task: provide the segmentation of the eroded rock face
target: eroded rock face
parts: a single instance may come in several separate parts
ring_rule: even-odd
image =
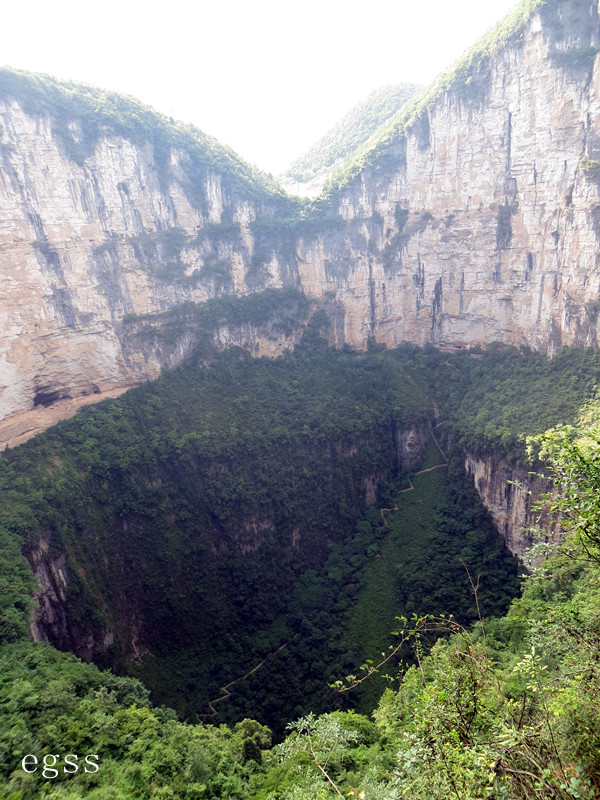
[[[396,432],[396,447],[398,467],[400,470],[413,471],[422,460],[428,442],[431,436],[431,422],[423,424],[406,429],[398,429]]]
[[[29,621],[29,636],[34,641],[48,641],[50,636],[56,639],[64,639],[67,631],[65,609],[68,580],[65,553],[51,556],[49,552],[49,535],[41,534],[28,550],[26,554],[36,581],[36,588],[33,594],[32,610]]]
[[[94,653],[106,653],[115,640],[113,632],[109,630],[91,632],[74,623],[68,611],[69,568],[65,553],[51,552],[50,535],[45,530],[26,548],[25,553],[36,579],[36,587],[32,596],[32,608],[29,620],[29,635],[32,641],[50,641],[61,649],[77,653],[86,660],[90,660]],[[135,654],[135,638],[132,643],[132,653]]]
[[[327,216],[339,214],[343,221],[316,233],[278,236],[253,225],[275,211],[225,190],[219,175],[208,171],[196,191],[201,200],[196,209],[185,192],[186,154],[172,150],[166,173],[159,170],[150,144],[138,145],[117,136],[102,136],[81,162],[72,159],[47,116],[28,114],[17,101],[0,101],[0,249],[2,269],[0,300],[0,427],[0,443],[16,443],[76,408],[82,398],[98,399],[149,378],[188,357],[198,338],[187,328],[162,345],[129,322],[131,315],[153,318],[188,302],[199,303],[223,295],[245,296],[268,288],[297,287],[310,297],[326,303],[332,317],[331,343],[365,347],[369,336],[393,346],[404,341],[450,348],[500,341],[527,345],[551,354],[562,345],[597,346],[600,272],[597,256],[600,221],[600,171],[589,167],[600,155],[600,60],[591,49],[600,43],[597,2],[554,0],[526,25],[525,33],[483,63],[486,70],[467,86],[452,85],[390,146],[391,164],[378,172],[367,168],[332,201]],[[248,346],[256,354],[276,355],[296,340],[276,328],[259,330],[250,325],[212,331],[216,344]],[[81,133],[77,119],[68,124],[75,141]],[[38,413],[55,404],[55,414]]]
[[[84,567],[52,545],[50,532],[42,531],[24,550],[36,580],[36,587],[32,595],[32,603],[27,632],[32,641],[50,642],[59,649],[75,653],[86,661],[106,658],[112,647],[118,645],[122,654],[131,662],[137,662],[150,653],[143,641],[142,629],[144,622],[137,600],[123,596],[117,610],[112,610],[117,626],[107,625],[106,616],[99,614],[94,626],[78,616],[77,602],[69,594],[75,572],[84,584],[89,580]],[[118,563],[114,568],[121,570],[126,567]],[[115,633],[116,628],[119,632],[119,637]]]
[[[549,480],[545,480],[525,469],[511,466],[502,459],[490,455],[479,458],[468,453],[465,457],[465,467],[467,474],[473,477],[474,483],[483,503],[487,507],[498,530],[512,553],[522,558],[536,540],[532,532],[533,527],[544,529],[549,541],[555,534],[555,527],[545,514],[540,523],[540,512],[533,509],[542,494],[550,492],[553,485]]]
[[[448,90],[396,145],[403,164],[393,176],[379,179],[364,171],[354,185],[343,190],[339,210],[366,244],[332,260],[324,244],[306,243],[300,269],[303,284],[312,294],[332,290],[346,310],[346,340],[360,347],[369,333],[393,346],[404,340],[450,348],[496,341],[529,345],[550,354],[562,345],[597,346],[597,302],[600,284],[597,256],[598,179],[581,158],[600,156],[600,58],[589,58],[584,66],[572,67],[573,53],[599,43],[597,3],[555,3],[557,16],[580,21],[559,40],[540,16],[532,18],[521,41],[505,48],[489,62],[489,77],[482,79],[478,92]],[[568,55],[557,61],[557,52]]]
[[[113,137],[101,139],[81,166],[68,156],[48,117],[27,115],[16,101],[0,103],[0,250],[2,261],[2,288],[0,299],[0,414],[0,440],[15,444],[72,412],[81,404],[110,395],[159,374],[161,368],[181,363],[195,343],[186,332],[162,347],[139,335],[139,326],[126,325],[127,316],[157,315],[188,302],[201,303],[220,294],[242,295],[283,285],[279,269],[264,267],[255,287],[247,276],[253,253],[253,238],[248,229],[257,212],[246,203],[221,191],[219,176],[208,173],[203,188],[203,212],[193,208],[177,179],[180,154],[172,151],[169,187],[161,184],[151,148]],[[288,336],[233,325],[217,327],[211,335],[223,346],[246,345],[256,354],[275,355],[291,344]],[[233,222],[231,235],[212,240],[206,237],[192,246],[187,246],[197,232],[222,221],[225,215]],[[45,415],[39,410],[55,404],[54,413]]]

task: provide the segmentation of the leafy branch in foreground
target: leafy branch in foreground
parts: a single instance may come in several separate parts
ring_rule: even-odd
[[[600,425],[596,423],[585,427],[565,426],[558,427],[528,441],[530,452],[537,450],[538,457],[546,463],[548,474],[555,486],[554,492],[542,494],[539,501],[534,508],[541,513],[546,511],[554,523],[559,523],[564,541],[562,549],[564,553],[579,556],[583,555],[589,561],[600,563]],[[582,423],[599,412],[596,404],[589,404],[582,416]]]
[[[346,676],[344,680],[338,680],[328,685],[332,689],[340,693],[347,692],[361,684],[372,675],[379,672],[383,666],[392,660],[394,656],[400,653],[405,645],[410,645],[418,663],[425,652],[421,641],[424,633],[434,627],[437,633],[455,634],[466,629],[453,620],[453,615],[447,616],[442,614],[438,617],[431,615],[420,616],[414,613],[410,620],[412,626],[408,626],[409,620],[404,616],[399,616],[395,619],[402,625],[402,629],[393,631],[391,635],[399,638],[398,644],[389,646],[389,653],[381,652],[381,659],[377,664],[371,659],[367,659],[365,663],[361,665],[360,670],[363,674],[360,678],[354,674]],[[484,644],[485,646],[485,631],[480,606],[478,593],[480,585],[480,575],[475,583],[465,562],[461,561],[465,570],[474,596]],[[397,671],[402,672],[406,666],[400,658]],[[383,677],[389,682],[393,680],[388,674]],[[444,628],[442,622],[447,623]]]
[[[344,728],[334,715],[327,715],[316,718],[312,713],[288,725],[287,729],[297,734],[289,737],[277,748],[279,756],[283,759],[292,756],[299,757],[299,763],[307,760],[315,765],[321,775],[328,783],[339,797],[344,797],[331,775],[331,766],[334,759],[338,761],[350,744],[356,743],[360,737],[357,732]]]
[[[442,790],[455,797],[505,797],[554,798],[591,797],[589,782],[585,782],[559,742],[565,688],[576,677],[549,671],[549,653],[538,653],[534,648],[508,670],[494,662],[476,631],[471,633],[457,623],[441,619],[430,619],[425,623],[428,629],[454,632],[450,641],[441,640],[434,646],[430,658],[409,670],[403,680],[404,699],[410,701],[411,722],[405,727],[405,739],[400,758],[400,774],[404,791],[411,787],[410,796],[422,797],[418,782],[429,769],[429,790],[436,784],[436,797]],[[422,763],[423,769],[416,773],[408,767],[415,758]],[[576,781],[580,782],[581,791],[574,791]]]
[[[577,669],[557,667],[557,655],[567,640],[589,661],[597,638],[593,630],[579,630],[576,645],[571,617],[558,611],[544,619],[547,639],[536,645],[537,626],[532,622],[529,648],[508,660],[494,635],[489,643],[482,621],[471,631],[450,617],[430,615],[399,620],[407,626],[395,633],[401,640],[379,664],[365,663],[362,677],[348,676],[345,684],[339,680],[333,687],[346,692],[380,669],[402,646],[412,647],[415,663],[404,670],[399,692],[386,691],[374,718],[392,736],[399,736],[397,771],[391,785],[398,791],[392,797],[527,798],[563,800],[595,798],[589,760],[584,764],[564,735],[571,702],[578,702],[597,707],[597,693],[582,685]]]
[[[405,629],[393,631],[391,635],[400,638],[397,646],[389,645],[389,654],[381,653],[382,660],[375,664],[372,659],[368,659],[359,669],[364,673],[360,678],[354,674],[346,676],[344,680],[337,680],[329,685],[329,687],[340,693],[349,691],[362,683],[373,674],[376,673],[396,655],[399,653],[404,645],[412,641],[419,636],[419,628],[423,620],[415,614],[411,617],[412,627]],[[395,617],[403,625],[408,625],[408,621],[406,617]]]

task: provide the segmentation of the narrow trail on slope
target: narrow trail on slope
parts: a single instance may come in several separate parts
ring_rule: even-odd
[[[300,634],[295,634],[289,641],[285,642],[274,651],[270,653],[261,661],[245,674],[234,680],[220,687],[221,695],[207,703],[211,713],[201,714],[196,713],[197,722],[202,722],[203,719],[216,716],[218,712],[215,705],[228,699],[231,695],[230,688],[254,674],[262,667],[269,656],[271,655],[275,656],[286,647],[292,641]],[[427,473],[448,466],[448,459],[437,438],[433,429],[443,423],[440,421],[433,426],[431,433],[434,441],[439,451],[446,463],[427,468],[414,473],[415,476]],[[380,509],[384,524],[387,528],[385,513],[399,510],[396,500],[393,508],[384,508]],[[414,487],[411,477],[408,476],[409,488],[399,491],[398,494],[413,491]]]
[[[208,717],[213,717],[217,715],[219,711],[215,708],[215,704],[225,701],[231,696],[230,687],[246,679],[256,672],[262,667],[269,656],[276,655],[298,636],[296,633],[289,641],[285,642],[274,651],[270,653],[259,663],[245,674],[223,686],[220,687],[220,696],[208,702],[208,706],[211,713],[201,714],[196,713],[197,722],[199,722]]]
[[[448,459],[437,438],[435,434],[435,428],[444,423],[441,419],[440,421],[436,422],[431,431],[432,437],[440,453],[444,459],[446,463],[445,465],[437,465],[440,466],[447,466],[448,462]]]
[[[448,466],[448,459],[437,438],[435,435],[434,428],[443,423],[440,421],[432,428],[431,435],[440,453],[445,460],[445,464],[439,464],[429,468],[423,469],[413,474],[415,476],[431,472],[438,469],[443,468]],[[395,499],[393,508],[384,508],[380,509],[382,518],[385,526],[387,527],[387,521],[385,516],[385,512],[392,512],[398,510],[397,500]],[[402,494],[407,492],[414,491],[414,485],[410,476],[408,478],[409,488],[400,491],[396,494]]]

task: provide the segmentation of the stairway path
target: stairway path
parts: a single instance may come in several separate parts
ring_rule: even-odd
[[[434,428],[443,423],[439,422],[431,430],[432,437],[439,451],[446,463],[436,465],[432,467],[424,469],[413,474],[415,476],[427,473],[448,466],[448,459],[437,438],[435,435]],[[385,516],[385,512],[391,512],[399,510],[396,500],[393,508],[380,508],[382,519],[387,528],[387,521]],[[410,476],[408,478],[409,484],[409,488],[399,491],[397,495],[402,494],[407,492],[414,491],[414,485]]]
[[[220,687],[220,696],[208,702],[210,713],[204,714],[200,714],[196,713],[196,717],[199,722],[208,717],[213,717],[217,715],[219,711],[215,708],[215,704],[225,701],[231,696],[230,687],[246,679],[259,670],[263,666],[269,655],[276,655],[290,643],[285,641],[281,646],[267,656],[260,662],[245,674],[227,684]],[[298,634],[296,634],[290,641],[296,638]]]

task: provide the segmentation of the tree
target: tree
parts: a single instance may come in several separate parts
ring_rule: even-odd
[[[560,523],[564,539],[563,550],[574,555],[583,555],[590,560],[600,564],[600,426],[594,420],[600,410],[597,404],[591,404],[584,410],[580,426],[560,426],[528,442],[530,453],[536,453],[547,466],[547,472],[554,484],[553,492],[543,494],[537,506],[538,511],[547,510],[555,521]]]

